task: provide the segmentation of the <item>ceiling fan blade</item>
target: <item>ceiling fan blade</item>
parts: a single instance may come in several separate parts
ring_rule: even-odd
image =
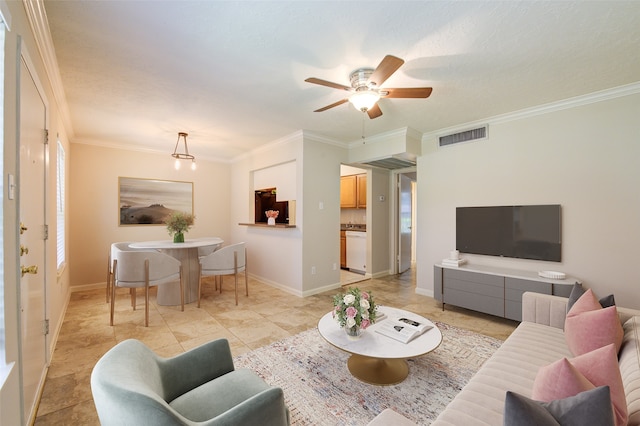
[[[344,98],[346,99],[343,99],[334,103],[319,109],[318,109],[313,112],[322,112],[331,108],[338,106],[347,102],[348,102],[348,99]]]
[[[382,114],[382,112],[378,105],[379,104],[374,104],[374,106],[366,111],[370,119],[374,119],[381,116]]]
[[[381,62],[369,78],[369,84],[373,84],[377,87],[379,87],[398,69],[404,64],[404,60],[391,55],[387,55]]]
[[[381,97],[388,98],[427,98],[431,95],[432,91],[432,87],[426,87],[422,88],[386,88],[380,91],[381,93]]]
[[[329,87],[349,91],[353,90],[351,89],[353,88],[343,85],[316,78],[308,78],[304,81],[311,83]]]

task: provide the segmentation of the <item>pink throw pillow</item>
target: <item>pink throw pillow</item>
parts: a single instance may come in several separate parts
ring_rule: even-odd
[[[547,402],[574,396],[581,392],[590,390],[596,387],[569,362],[567,358],[562,359],[539,369],[534,382],[531,398],[538,401]]]
[[[613,343],[593,351],[576,357],[569,360],[575,368],[587,378],[595,387],[604,386],[609,386],[615,416],[617,425],[626,425],[628,418],[628,412],[625,392],[618,361],[618,349]]]
[[[568,360],[564,358],[539,369],[535,379],[532,391],[532,399],[547,402],[576,395],[580,392],[602,386],[609,386],[615,420],[617,426],[626,425],[628,416],[625,393],[617,358],[617,351],[613,343],[593,351]]]
[[[578,356],[589,352],[612,343],[615,344],[616,352],[620,349],[624,333],[618,316],[616,306],[611,306],[603,309],[590,288],[577,300],[568,313],[565,322],[565,337],[569,348],[574,355]]]

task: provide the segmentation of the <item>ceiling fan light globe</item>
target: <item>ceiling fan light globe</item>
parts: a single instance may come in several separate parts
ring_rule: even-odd
[[[349,97],[349,101],[354,105],[354,107],[360,111],[366,112],[368,110],[373,107],[380,98],[380,94],[378,92],[371,90],[361,90],[354,93]]]

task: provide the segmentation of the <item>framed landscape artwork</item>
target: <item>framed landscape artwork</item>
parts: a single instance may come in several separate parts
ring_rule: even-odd
[[[165,180],[119,177],[119,225],[162,225],[167,217],[174,212],[182,212],[193,215],[193,182],[169,181]]]

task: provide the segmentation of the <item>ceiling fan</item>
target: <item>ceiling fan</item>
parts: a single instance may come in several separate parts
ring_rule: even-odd
[[[404,60],[388,54],[375,69],[369,68],[361,68],[354,71],[350,74],[350,81],[351,87],[316,78],[306,78],[306,82],[343,90],[352,93],[349,97],[314,111],[321,112],[345,103],[350,102],[359,110],[368,114],[369,118],[373,119],[381,116],[382,112],[377,104],[379,98],[428,98],[432,91],[432,87],[412,88],[379,88],[385,81],[404,64]]]

